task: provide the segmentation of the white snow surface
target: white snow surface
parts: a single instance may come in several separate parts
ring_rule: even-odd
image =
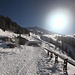
[[[6,36],[12,38],[15,36],[16,36],[18,35],[14,33],[9,31],[5,31],[5,33],[1,28],[0,30],[0,36]]]
[[[47,54],[45,50],[44,51],[44,47],[48,48],[49,49],[53,49],[54,51],[54,46],[51,44],[47,44],[46,42],[42,41],[42,45],[39,47],[30,46],[22,45],[21,45],[18,47],[10,49],[12,48],[4,48],[0,47],[0,75],[75,75],[75,66],[72,66],[72,65],[68,63],[68,69],[66,73],[63,72],[63,62],[64,62],[61,58],[57,59],[60,61],[59,62],[58,64],[55,64],[54,55],[52,59],[49,58],[51,57],[47,57]],[[37,35],[32,34],[30,37],[25,35],[21,35],[24,37],[30,40],[39,40],[37,39],[41,40],[39,36]],[[1,29],[0,31],[0,35],[2,36],[6,35],[7,37],[8,35],[12,37],[13,35],[17,35],[16,34],[6,31],[7,32],[3,32]],[[55,50],[56,52],[60,53],[59,51]]]

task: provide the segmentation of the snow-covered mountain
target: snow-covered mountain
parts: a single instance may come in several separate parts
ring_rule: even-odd
[[[53,43],[57,45],[60,46],[58,44],[60,43],[56,44],[57,39],[55,39],[57,37],[59,41],[57,42],[61,41],[62,43],[62,40],[64,45],[63,49],[61,45],[60,47],[68,54],[66,55],[68,55],[73,59],[75,60],[75,53],[74,55],[75,51],[75,45],[74,47],[75,43],[75,38],[73,34],[71,35],[63,35],[52,32],[45,29],[43,29],[39,27],[35,26],[36,27],[28,27],[28,28],[33,34],[38,35],[39,35],[41,39],[47,42]],[[53,41],[55,40],[55,43]]]
[[[42,34],[57,34],[51,31],[49,31],[45,29],[35,26],[36,27],[28,27],[29,30],[34,33],[37,34],[41,35]]]
[[[29,42],[27,44],[23,45],[18,45],[18,46],[14,48],[10,48],[4,47],[4,44],[6,44],[6,41],[1,41],[2,39],[0,39],[0,71],[0,75],[75,75],[75,66],[72,65],[68,63],[67,66],[67,70],[65,73],[63,70],[64,60],[59,57],[58,60],[60,62],[56,63],[55,62],[55,56],[53,53],[53,58],[51,58],[51,57],[47,55],[47,51],[44,49],[46,48],[59,54],[62,56],[71,60],[75,63],[75,61],[71,58],[68,56],[67,55],[64,51],[61,50],[57,47],[55,50],[55,45],[54,45],[48,41],[51,41],[47,39],[51,38],[55,41],[56,41],[55,34],[51,35],[50,33],[50,35],[45,33],[45,34],[42,35],[42,39],[40,35],[36,34],[33,34],[31,31],[30,36],[26,34],[23,34],[20,36],[28,40]],[[0,36],[1,38],[4,37],[9,37],[13,38],[18,36],[19,35],[13,32],[7,31],[4,32],[1,28],[0,30]]]
[[[27,34],[30,32],[25,28],[21,27],[21,25],[19,25],[15,22],[13,21],[8,17],[6,17],[2,15],[0,15],[0,27],[3,31],[7,30],[12,31],[15,33],[20,34],[24,34],[22,33]]]

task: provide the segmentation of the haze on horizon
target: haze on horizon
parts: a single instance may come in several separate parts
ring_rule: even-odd
[[[63,34],[72,34],[74,33],[75,35],[75,0],[0,0],[0,15],[8,16],[9,17],[14,21],[23,27],[34,26],[38,26],[45,29],[55,32]],[[63,14],[63,13],[65,14],[64,17],[63,17],[60,19],[60,15],[58,15],[59,17],[54,17],[57,16],[56,14],[60,14],[61,13],[58,12],[62,12],[61,14]],[[59,26],[57,25],[56,24],[56,23],[60,25],[61,24],[62,24],[62,27],[61,25],[59,29],[58,28]],[[53,18],[52,21],[54,23],[51,23],[51,17]],[[65,18],[67,14],[67,19],[65,19]],[[67,21],[67,25],[66,23],[62,23],[65,22]],[[62,22],[61,23],[58,22],[61,21]],[[54,24],[55,26],[52,25]],[[68,21],[66,20],[68,19]],[[60,20],[62,20],[64,21],[62,21]],[[64,28],[63,26],[64,24]]]

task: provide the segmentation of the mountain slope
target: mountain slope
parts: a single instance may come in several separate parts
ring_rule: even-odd
[[[22,27],[15,22],[13,21],[8,17],[0,16],[0,28],[5,31],[5,30],[12,31],[15,33],[20,34],[24,34],[22,33],[26,34],[30,34],[29,33],[28,29]]]
[[[45,29],[35,26],[36,27],[30,27],[26,28],[28,29],[32,32],[36,34],[51,34],[49,35],[53,34],[57,34],[51,31],[49,31]]]
[[[0,47],[0,75],[74,75],[75,73],[75,67],[71,65],[68,63],[68,69],[66,73],[63,72],[63,63],[64,63],[62,59],[58,58],[59,63],[57,64],[55,64],[55,56],[54,54],[52,59],[51,60],[50,55],[48,58],[47,53],[44,48],[46,47],[47,48],[51,50],[53,50],[59,53],[65,55],[66,58],[67,56],[67,55],[62,53],[62,52],[63,51],[59,52],[59,49],[57,49],[55,50],[55,46],[50,43],[46,42],[41,39],[39,35],[34,35],[36,34],[31,33],[31,35],[29,36],[22,34],[21,36],[29,39],[29,41],[39,41],[39,39],[41,43],[39,47],[38,46],[34,46],[33,44],[33,46],[21,45],[17,47],[10,49],[12,48],[4,48]],[[1,29],[0,31],[2,36],[4,36],[4,35],[13,37],[13,33],[16,37],[17,34],[11,32],[5,31],[4,33]],[[1,45],[1,41],[0,43]]]

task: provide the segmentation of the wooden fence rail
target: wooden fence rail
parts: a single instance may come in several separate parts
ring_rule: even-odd
[[[58,57],[62,58],[64,60],[64,64],[63,71],[66,70],[67,70],[67,63],[69,63],[74,66],[75,66],[75,62],[74,61],[69,59],[63,55],[60,54],[55,52],[55,51],[47,49],[47,48],[43,48],[46,50],[47,50],[48,54],[49,57],[49,52],[52,54],[50,55],[54,54],[55,56],[55,63],[58,63]]]

